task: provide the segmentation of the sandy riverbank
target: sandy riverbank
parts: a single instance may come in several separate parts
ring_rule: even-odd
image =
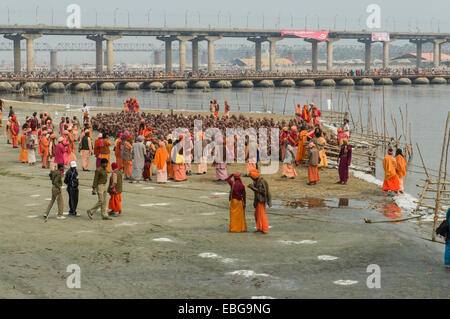
[[[92,222],[87,219],[86,211],[97,199],[90,194],[93,172],[80,172],[79,216],[58,222],[53,212],[47,224],[41,216],[50,198],[50,183],[47,170],[22,164],[18,160],[19,152],[6,144],[3,135],[0,139],[0,209],[2,241],[0,248],[0,298],[250,298],[254,296],[268,296],[278,298],[449,298],[448,272],[443,267],[443,245],[422,240],[422,225],[410,223],[364,224],[363,218],[386,219],[375,206],[390,208],[393,202],[383,198],[377,186],[352,177],[347,187],[335,184],[337,176],[336,169],[326,169],[320,172],[322,181],[314,187],[306,186],[306,168],[299,167],[297,180],[283,180],[279,175],[267,176],[275,200],[274,207],[268,210],[270,229],[269,235],[252,234],[254,227],[252,194],[248,195],[246,215],[249,233],[228,234],[228,185],[214,182],[214,173],[210,166],[207,175],[189,177],[188,182],[159,185],[154,182],[139,184],[125,184],[123,197],[124,215],[111,221],[101,221],[98,212]],[[81,289],[67,289],[65,282],[67,277],[66,266],[77,263],[81,268]],[[367,289],[368,264],[379,264],[382,270],[382,289]],[[7,103],[14,106],[20,119],[34,111],[42,112],[43,106]],[[304,205],[298,208],[283,207],[280,201],[293,198],[303,200]],[[64,115],[64,107],[48,106],[44,109]],[[244,172],[243,165],[232,164],[228,172]],[[348,204],[338,208],[339,198],[348,199]],[[67,114],[72,115],[79,111],[74,106]],[[63,193],[67,212],[67,193]],[[251,182],[244,178],[244,185]],[[93,108],[92,113],[101,111]]]

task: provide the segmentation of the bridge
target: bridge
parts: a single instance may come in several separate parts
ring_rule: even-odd
[[[155,37],[165,43],[165,70],[167,75],[172,72],[172,42],[179,41],[180,72],[184,72],[186,68],[186,42],[192,42],[192,72],[198,72],[198,42],[207,40],[208,46],[208,72],[214,72],[214,48],[215,42],[223,38],[245,38],[255,44],[255,71],[261,71],[261,42],[269,42],[269,59],[270,71],[275,71],[276,43],[286,38],[298,38],[294,35],[282,35],[280,30],[236,28],[171,28],[165,27],[161,28],[149,27],[92,27],[70,28],[63,26],[57,26],[35,25],[31,26],[9,25],[0,25],[0,32],[5,38],[13,41],[14,61],[14,73],[21,73],[21,40],[26,39],[27,65],[27,72],[34,72],[34,40],[46,35],[71,36],[84,36],[95,42],[96,60],[96,72],[103,72],[103,41],[106,41],[106,63],[108,72],[113,72],[114,60],[114,41],[123,37],[131,36],[138,37]],[[434,44],[434,67],[440,66],[441,45],[450,40],[450,33],[418,32],[389,32],[389,41],[383,41],[383,68],[389,68],[389,43],[398,40],[405,40],[416,44],[417,52],[416,68],[421,69],[422,44],[429,42]],[[316,73],[318,65],[318,43],[326,41],[327,49],[327,70],[331,71],[333,67],[333,44],[342,39],[352,39],[365,44],[365,70],[370,71],[372,35],[372,31],[329,31],[325,41],[321,41],[306,37],[305,41],[312,44],[312,71]]]
[[[59,92],[67,90],[78,91],[88,91],[93,89],[102,91],[115,90],[161,89],[166,88],[180,89],[191,88],[203,89],[212,87],[217,88],[225,88],[238,87],[242,88],[263,87],[296,87],[319,86],[348,86],[359,85],[363,86],[378,85],[401,85],[450,84],[450,71],[442,71],[438,72],[425,72],[405,74],[381,72],[370,72],[366,74],[356,75],[352,73],[338,72],[304,73],[272,73],[268,72],[243,75],[229,73],[186,76],[168,76],[158,73],[152,74],[132,75],[128,74],[122,75],[111,74],[104,76],[99,76],[94,73],[87,73],[80,76],[61,76],[41,75],[33,77],[27,76],[18,76],[0,77],[0,91],[11,91],[20,89],[31,90],[43,88],[51,92]]]

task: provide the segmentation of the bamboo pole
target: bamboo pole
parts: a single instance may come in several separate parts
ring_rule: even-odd
[[[432,240],[435,241],[436,239],[436,231],[438,219],[438,212],[440,208],[441,188],[441,182],[443,165],[446,147],[448,133],[450,116],[450,112],[448,112],[447,117],[443,143],[441,157],[439,172],[438,178],[437,191],[436,202],[434,220],[433,227]]]
[[[284,104],[283,109],[283,115],[285,115],[286,106],[288,93],[289,88],[287,88],[286,91]]]

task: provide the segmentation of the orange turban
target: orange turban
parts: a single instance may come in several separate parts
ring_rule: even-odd
[[[251,169],[249,172],[250,177],[253,179],[258,179],[260,176],[260,174],[258,170],[256,169]]]
[[[296,126],[292,126],[291,129],[293,131],[297,131],[297,127]]]

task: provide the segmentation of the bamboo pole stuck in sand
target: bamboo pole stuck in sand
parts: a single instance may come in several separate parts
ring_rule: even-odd
[[[444,155],[446,148],[448,152],[448,148],[446,147],[446,143],[448,143],[448,135],[450,116],[450,112],[448,112],[447,116],[445,132],[444,133],[444,137],[442,149],[440,165],[438,177],[437,192],[435,210],[433,227],[432,240],[435,241],[436,239],[436,231],[438,219],[438,211],[440,210],[441,188],[441,184],[442,172],[445,154]],[[447,165],[447,163],[444,164]]]
[[[283,115],[285,115],[286,106],[288,93],[289,88],[287,88],[286,91],[284,104],[283,111]]]

